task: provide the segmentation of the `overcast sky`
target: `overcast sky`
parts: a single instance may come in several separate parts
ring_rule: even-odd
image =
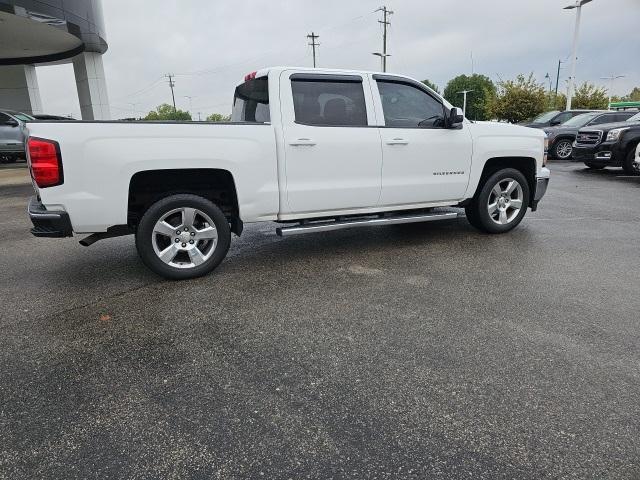
[[[379,70],[379,58],[370,54],[381,49],[381,26],[377,23],[380,13],[373,12],[383,1],[346,0],[103,0],[109,50],[103,57],[113,118],[144,114],[161,103],[171,101],[169,86],[161,75],[176,73],[176,99],[179,108],[189,110],[191,95],[193,113],[202,112],[203,117],[213,112],[229,113],[233,89],[248,72],[272,65],[312,66],[311,50],[305,36],[313,30],[320,35],[319,62],[320,67]],[[541,82],[549,72],[555,86],[557,62],[569,60],[576,10],[562,10],[574,0],[389,0],[386,5],[395,12],[391,19],[388,70],[421,79],[429,78],[442,89],[449,79],[463,73],[474,71],[488,76],[495,81],[531,71]],[[595,0],[583,8],[576,79],[607,86],[603,76],[625,74],[625,79],[616,80],[613,94],[626,94],[635,86],[640,86],[640,0]],[[72,67],[67,64],[37,68],[44,109],[47,113],[80,115]],[[560,72],[560,90],[566,90],[567,63]]]

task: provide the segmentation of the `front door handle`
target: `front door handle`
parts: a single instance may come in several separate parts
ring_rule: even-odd
[[[315,146],[316,144],[312,139],[306,138],[297,138],[299,139],[290,142],[289,145],[294,146]]]
[[[386,144],[389,145],[407,145],[409,142],[406,140],[402,138],[394,138],[394,139],[386,141]]]

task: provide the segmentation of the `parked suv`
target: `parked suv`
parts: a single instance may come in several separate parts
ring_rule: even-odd
[[[635,112],[607,112],[597,111],[579,115],[569,120],[562,125],[555,127],[549,127],[544,129],[548,136],[550,157],[563,160],[571,159],[573,149],[572,145],[580,128],[588,126],[593,126],[606,123],[617,122],[623,121],[633,116]]]
[[[0,110],[0,163],[6,163],[15,162],[19,159],[25,159],[25,139],[24,122],[33,120],[33,117],[20,112],[9,110]]]
[[[591,112],[594,110],[577,110],[559,111],[555,110],[542,113],[542,114],[535,118],[530,122],[526,122],[521,125],[532,128],[541,128],[557,126],[562,124],[574,117],[582,114]]]
[[[587,127],[580,129],[573,147],[574,159],[585,163],[588,168],[601,169],[605,167],[622,167],[627,174],[634,175],[640,175],[639,151],[640,139],[640,113],[637,113],[623,122],[603,124],[596,127]]]

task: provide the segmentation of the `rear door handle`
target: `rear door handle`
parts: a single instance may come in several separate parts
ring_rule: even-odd
[[[394,138],[394,139],[386,141],[386,144],[389,145],[407,145],[409,142],[406,140],[402,138]]]
[[[314,141],[308,138],[297,138],[299,139],[290,142],[289,145],[294,146],[315,146],[316,144]]]

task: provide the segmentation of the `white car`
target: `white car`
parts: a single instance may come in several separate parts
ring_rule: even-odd
[[[212,271],[225,257],[233,234],[241,235],[244,223],[279,222],[279,236],[368,225],[425,221],[453,218],[458,214],[437,212],[433,207],[462,206],[470,223],[486,233],[505,233],[520,223],[528,208],[535,210],[549,183],[544,131],[506,124],[471,122],[436,93],[417,80],[398,75],[353,71],[276,67],[250,73],[236,89],[231,123],[123,122],[29,122],[28,157],[36,193],[28,208],[35,236],[54,237],[91,234],[80,243],[87,246],[100,239],[134,233],[138,251],[145,264],[159,274],[175,280],[200,276]]]

